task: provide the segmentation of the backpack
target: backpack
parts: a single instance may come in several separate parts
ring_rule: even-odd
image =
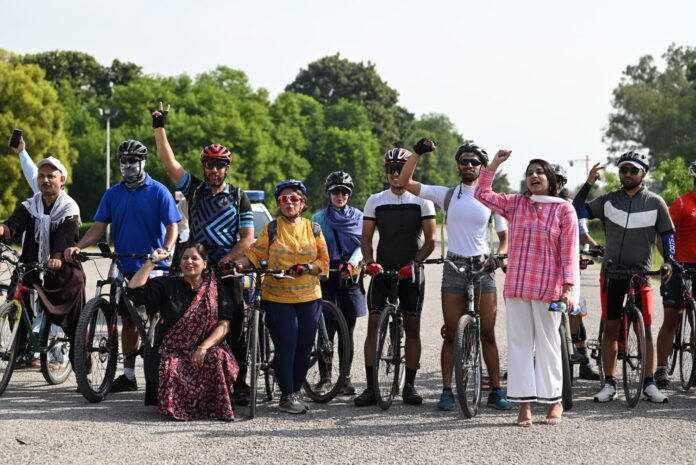
[[[268,223],[267,229],[268,231],[268,241],[269,239],[268,247],[270,247],[276,239],[277,237],[278,224],[276,218]],[[316,239],[321,235],[321,228],[319,224],[315,222],[312,222],[312,231]]]

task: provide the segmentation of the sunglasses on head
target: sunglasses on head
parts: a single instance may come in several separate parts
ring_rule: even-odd
[[[391,164],[386,166],[386,173],[388,174],[401,173],[403,168],[403,165],[399,164]]]
[[[280,195],[278,198],[278,202],[281,203],[298,203],[302,198],[302,197],[296,194],[289,194],[287,195]]]
[[[629,173],[634,176],[639,174],[641,170],[633,166],[629,166],[625,165],[619,168],[619,173],[624,174],[629,174]]]
[[[337,188],[332,190],[331,189],[331,194],[339,196],[345,196],[350,195],[350,191],[348,189],[342,188]]]
[[[230,164],[223,160],[204,160],[203,163],[204,167],[211,170],[216,168],[218,169],[222,169],[228,167],[229,165]]]
[[[137,163],[141,160],[139,157],[133,156],[121,156],[119,160],[121,164],[133,164]]]
[[[458,160],[458,164],[462,166],[469,166],[476,167],[481,165],[482,164],[480,160],[477,159],[461,158]]]

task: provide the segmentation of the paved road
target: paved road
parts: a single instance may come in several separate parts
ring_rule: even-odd
[[[143,406],[143,392],[116,394],[99,404],[90,404],[77,393],[73,376],[62,386],[47,386],[39,372],[19,371],[0,400],[0,447],[6,464],[66,463],[221,463],[425,463],[478,462],[487,463],[694,463],[696,448],[690,438],[696,416],[696,398],[692,392],[669,391],[669,405],[656,405],[642,402],[634,409],[628,409],[621,395],[614,403],[598,405],[590,399],[597,387],[597,382],[578,382],[575,407],[557,428],[538,424],[526,429],[514,426],[516,412],[499,412],[485,408],[474,420],[465,420],[459,412],[443,413],[434,409],[439,393],[439,357],[441,316],[439,298],[440,266],[429,266],[423,326],[423,358],[417,381],[426,403],[419,407],[404,406],[399,400],[385,413],[377,407],[357,409],[345,397],[326,405],[312,405],[311,413],[301,416],[290,416],[278,413],[273,405],[261,405],[258,418],[252,421],[239,420],[229,424],[210,421],[179,423],[162,419],[155,408]],[[594,335],[598,326],[598,302],[597,269],[583,274],[583,284],[592,312],[587,319],[589,332]],[[503,367],[506,363],[505,309],[501,302],[497,332]],[[358,350],[352,375],[359,389],[364,386],[361,350]],[[357,345],[361,347],[365,332],[365,319],[361,319],[356,330]],[[661,304],[656,302],[655,332],[661,322]],[[94,280],[93,268],[88,264],[90,283]],[[536,409],[537,419],[543,419],[543,409]],[[498,288],[502,290],[502,276],[498,276]],[[144,387],[144,380],[139,372],[139,384]]]

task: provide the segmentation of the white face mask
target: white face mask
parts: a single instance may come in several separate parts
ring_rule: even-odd
[[[144,182],[145,174],[144,170],[145,164],[145,159],[138,162],[131,164],[120,164],[120,170],[123,177],[123,181],[126,186],[130,189],[136,188]]]

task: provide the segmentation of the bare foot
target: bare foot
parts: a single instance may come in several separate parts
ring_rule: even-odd
[[[544,424],[554,426],[560,424],[562,421],[563,408],[560,402],[551,405],[548,409],[546,419],[544,420]]]
[[[531,405],[528,403],[520,404],[520,408],[517,421],[517,425],[521,427],[531,427],[533,423],[532,418],[532,414]]]

